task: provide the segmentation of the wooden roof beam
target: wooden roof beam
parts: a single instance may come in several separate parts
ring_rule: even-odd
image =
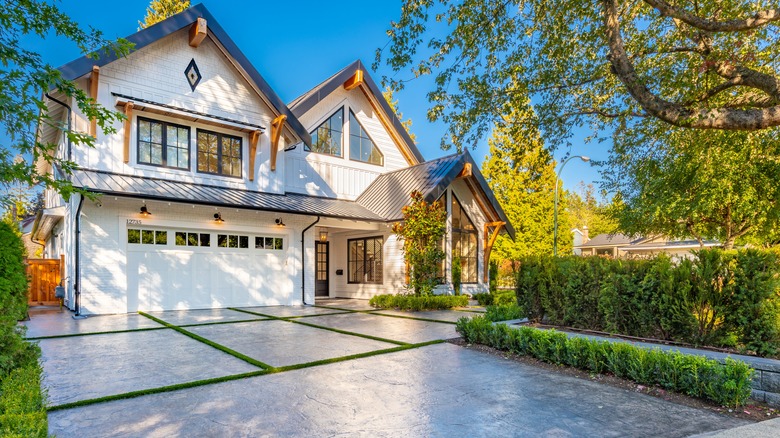
[[[278,149],[278,145],[287,117],[286,115],[282,114],[277,117],[272,121],[271,128],[271,171],[276,171],[276,164]]]
[[[499,234],[501,227],[505,225],[505,222],[501,221],[497,221],[493,222],[484,223],[484,259],[483,263],[484,269],[484,282],[489,283],[489,264],[492,248]]]
[[[257,147],[258,143],[261,133],[262,132],[258,130],[253,132],[250,136],[249,157],[249,180],[254,182],[255,172],[255,162],[257,151]]]
[[[198,18],[195,23],[192,24],[189,30],[189,45],[192,47],[197,48],[205,38],[207,35],[207,20],[203,18]]]
[[[465,162],[463,168],[461,171],[457,176],[457,178],[464,178],[471,177],[472,175],[472,164],[468,162]]]
[[[132,115],[134,104],[133,102],[127,102],[124,107],[124,113],[126,118],[124,122],[124,133],[123,156],[123,160],[125,164],[129,163],[130,159],[130,140],[132,129]]]
[[[94,65],[91,72],[89,80],[89,97],[97,104],[98,91],[99,81],[99,76],[100,66]],[[95,117],[90,118],[89,133],[90,136],[95,137],[97,136],[97,121]]]
[[[349,91],[363,84],[363,71],[358,69],[343,85],[345,90]]]

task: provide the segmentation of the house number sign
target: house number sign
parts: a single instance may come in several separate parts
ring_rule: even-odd
[[[142,223],[142,221],[137,219],[127,219],[127,224],[134,225],[141,225]]]

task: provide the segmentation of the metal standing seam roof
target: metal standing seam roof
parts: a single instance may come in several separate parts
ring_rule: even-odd
[[[276,194],[154,178],[125,175],[102,171],[90,170],[76,170],[70,177],[74,186],[96,193],[119,196],[161,200],[212,206],[217,206],[320,216],[344,219],[376,221],[386,221],[382,217],[353,201],[317,197],[291,193],[283,194]]]
[[[645,240],[645,237],[637,236],[630,236],[619,233],[613,234],[600,234],[591,239],[586,243],[575,247],[579,248],[598,247],[605,246],[623,246],[635,244]]]
[[[196,22],[198,18],[205,18],[207,22],[209,36],[216,39],[236,62],[246,73],[249,79],[260,90],[270,103],[279,113],[287,116],[286,124],[307,144],[311,144],[311,136],[293,113],[264,79],[203,4],[198,4],[125,38],[134,45],[134,50],[138,50],[151,44]],[[91,72],[94,65],[103,66],[117,59],[117,54],[113,51],[97,51],[98,58],[90,58],[85,55],[58,68],[65,80],[74,80]]]
[[[468,151],[462,153],[450,155],[406,168],[380,175],[357,199],[357,203],[382,216],[388,221],[397,221],[403,219],[402,208],[411,202],[411,191],[416,190],[421,192],[426,202],[433,202],[439,198],[456,178],[466,163],[470,163],[472,167],[472,176],[479,186],[487,199],[502,221],[507,232],[513,239],[515,232],[513,226],[495,197]]]

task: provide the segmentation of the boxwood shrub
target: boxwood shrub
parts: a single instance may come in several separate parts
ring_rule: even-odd
[[[453,307],[463,307],[468,306],[468,297],[464,295],[426,295],[422,296],[398,294],[385,294],[372,297],[368,303],[375,308],[388,309],[394,309],[416,311],[449,309]]]
[[[780,347],[780,265],[777,252],[753,249],[734,251],[708,249],[694,252],[694,259],[675,261],[666,256],[645,260],[623,260],[598,257],[529,257],[523,260],[517,275],[516,290],[517,298],[525,316],[534,321],[641,337],[664,339],[702,345],[731,347],[765,356],[777,354]]]
[[[488,318],[481,317],[461,318],[457,323],[457,330],[467,342],[482,344],[521,355],[527,355],[552,364],[569,366],[597,373],[609,373],[646,385],[657,385],[666,389],[709,400],[724,406],[736,407],[744,404],[751,394],[751,383],[754,370],[743,362],[727,358],[724,363],[698,356],[654,349],[650,350],[623,343],[614,343],[578,337],[569,337],[564,333],[553,330],[542,330],[529,327],[512,328],[504,324],[493,324]]]

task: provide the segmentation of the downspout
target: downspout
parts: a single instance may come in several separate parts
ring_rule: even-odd
[[[79,195],[79,202],[76,213],[76,218],[75,253],[74,259],[75,265],[75,280],[74,284],[75,300],[75,312],[74,319],[82,318],[80,311],[81,282],[80,269],[80,246],[81,220],[80,220],[84,197],[83,195]]]
[[[320,216],[318,214],[316,221],[304,228],[301,234],[301,260],[302,272],[301,279],[302,277],[301,296],[303,305],[306,305],[305,298],[305,249],[304,240],[305,232],[317,224],[320,220]]]
[[[47,98],[64,107],[68,110],[68,128],[67,132],[70,133],[72,130],[72,110],[70,106],[59,100],[51,96],[47,93],[44,94]],[[72,143],[70,137],[71,136],[67,136],[67,157],[68,161],[72,161]]]

